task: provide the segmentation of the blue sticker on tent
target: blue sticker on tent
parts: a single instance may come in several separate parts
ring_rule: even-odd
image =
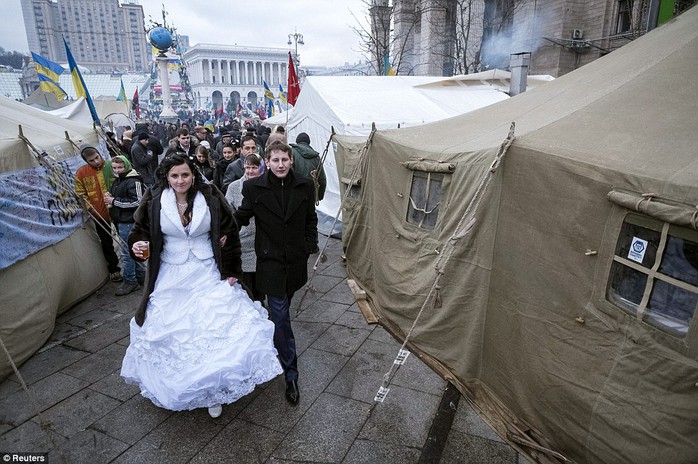
[[[639,263],[642,263],[644,258],[647,247],[648,241],[644,240],[637,237],[633,237],[630,249],[628,253],[628,258]]]

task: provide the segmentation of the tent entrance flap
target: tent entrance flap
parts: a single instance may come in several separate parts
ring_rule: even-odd
[[[640,194],[620,191],[615,189],[608,193],[608,198],[611,202],[627,209],[643,213],[654,218],[680,226],[689,227],[698,230],[698,205],[690,205],[662,198],[653,193]]]
[[[456,167],[454,163],[421,159],[417,160],[411,160],[400,163],[401,165],[410,170],[438,173],[450,173],[454,172]]]

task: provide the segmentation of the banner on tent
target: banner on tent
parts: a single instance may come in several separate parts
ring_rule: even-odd
[[[83,222],[82,209],[74,193],[74,173],[85,162],[78,156],[56,164],[56,169],[51,171],[41,167],[0,174],[0,247],[3,251],[0,255],[0,269],[3,269],[47,247],[55,244],[71,235]]]

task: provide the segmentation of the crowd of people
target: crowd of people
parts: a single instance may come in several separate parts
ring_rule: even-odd
[[[310,255],[318,252],[316,202],[322,199],[327,184],[319,153],[310,146],[310,138],[304,132],[297,135],[295,143],[287,144],[285,130],[233,123],[216,129],[205,124],[184,123],[168,126],[140,121],[119,136],[109,133],[109,156],[105,157],[93,146],[80,146],[80,153],[86,164],[76,172],[76,190],[93,216],[111,280],[121,283],[115,294],[121,297],[143,288],[143,296],[130,325],[130,341],[120,373],[126,382],[138,385],[143,395],[162,408],[181,410],[206,407],[213,418],[220,415],[224,404],[231,403],[282,372],[286,382],[285,398],[295,406],[300,399],[296,346],[290,318],[290,304],[294,294],[307,282],[307,262]],[[114,237],[121,246],[120,260],[114,246]]]

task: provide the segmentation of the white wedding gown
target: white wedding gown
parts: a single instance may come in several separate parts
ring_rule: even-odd
[[[187,228],[182,227],[176,208],[174,195],[169,188],[162,195],[161,224],[164,240],[164,245],[158,277],[147,306],[145,322],[140,328],[133,318],[130,323],[130,343],[123,361],[121,375],[127,383],[139,385],[142,395],[158,406],[171,410],[188,410],[233,402],[253,391],[256,385],[270,380],[282,372],[273,343],[274,326],[260,302],[252,302],[238,283],[231,287],[226,280],[222,280],[212,254],[209,235],[210,214],[201,193],[195,198],[192,220]]]

